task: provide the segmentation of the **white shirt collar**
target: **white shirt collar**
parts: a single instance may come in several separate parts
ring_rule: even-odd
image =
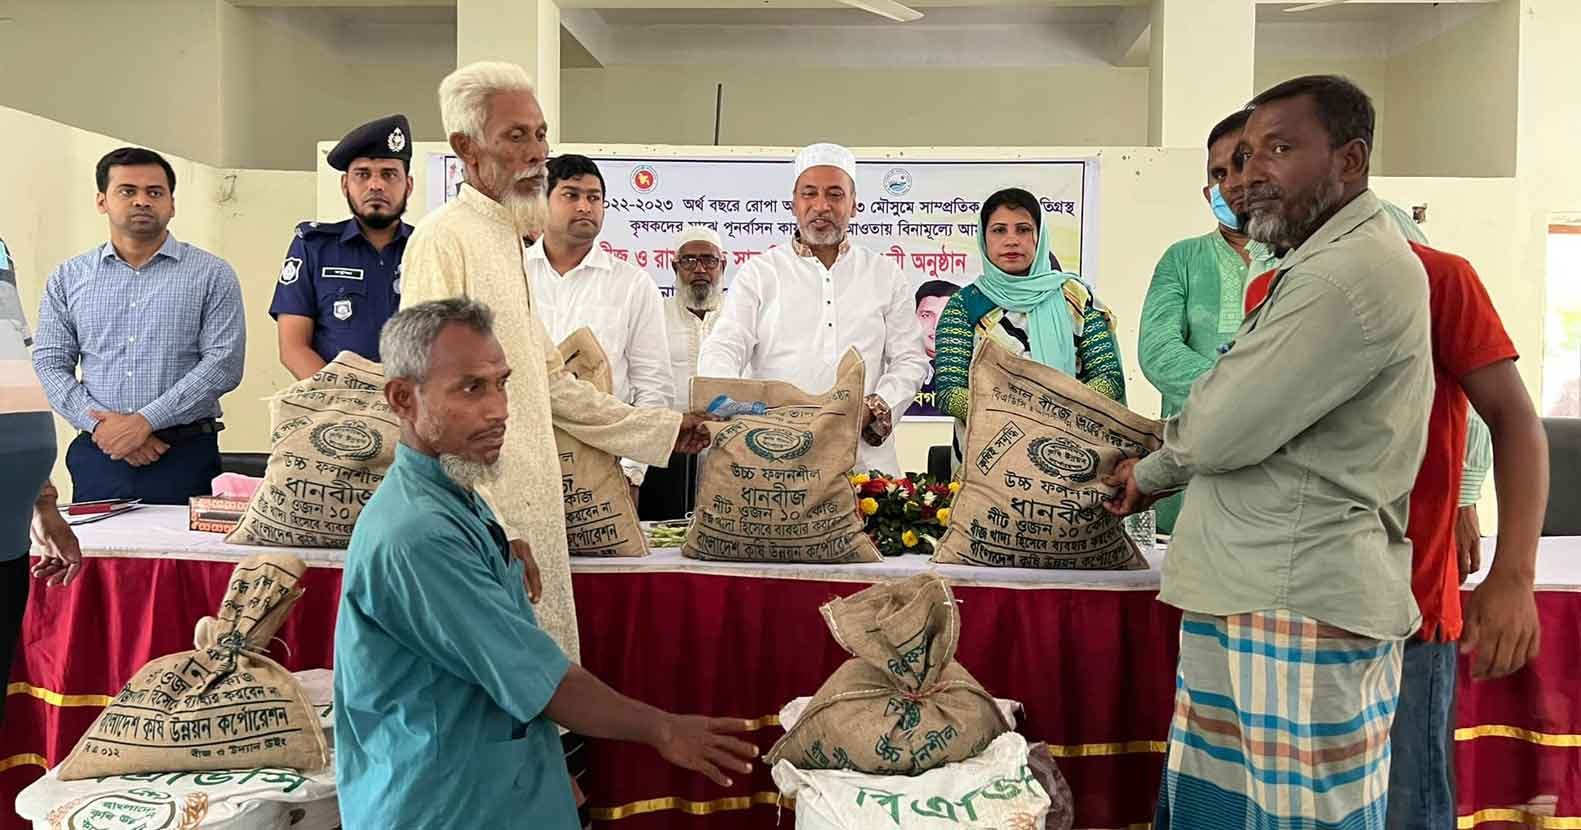
[[[584,269],[608,271],[613,269],[613,259],[604,249],[605,242],[597,242],[594,246],[578,265],[564,275],[560,274],[549,261],[544,247],[545,241],[541,238],[528,248],[526,256],[529,262],[542,262],[547,271],[556,276],[569,277]]]

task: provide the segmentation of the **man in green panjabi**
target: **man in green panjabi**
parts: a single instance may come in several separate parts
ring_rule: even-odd
[[[1143,374],[1161,393],[1163,418],[1178,414],[1194,381],[1215,364],[1221,347],[1232,339],[1244,319],[1243,297],[1248,280],[1274,266],[1272,251],[1247,237],[1242,222],[1244,188],[1236,162],[1236,148],[1251,111],[1243,110],[1226,117],[1213,128],[1208,137],[1207,183],[1202,192],[1219,224],[1210,233],[1178,241],[1167,250],[1157,265],[1145,299],[1140,320],[1139,359]],[[1171,533],[1184,494],[1177,494],[1156,504],[1159,533]]]

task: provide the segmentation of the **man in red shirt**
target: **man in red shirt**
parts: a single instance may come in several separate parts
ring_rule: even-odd
[[[1436,387],[1429,422],[1426,453],[1412,492],[1407,533],[1413,545],[1413,593],[1423,615],[1423,627],[1404,652],[1400,694],[1391,736],[1392,757],[1387,824],[1389,830],[1447,830],[1456,826],[1451,767],[1453,704],[1457,670],[1456,639],[1461,653],[1471,654],[1474,679],[1504,677],[1520,669],[1539,653],[1540,631],[1533,594],[1537,545],[1547,503],[1548,455],[1545,432],[1513,363],[1519,357],[1474,268],[1464,258],[1411,242],[1428,275]],[[1459,588],[1464,579],[1455,534],[1467,433],[1467,399],[1491,432],[1500,526],[1493,565],[1462,611]],[[1273,271],[1255,278],[1246,291],[1248,310],[1265,298]]]
[[[1513,362],[1519,357],[1474,268],[1464,258],[1411,242],[1428,273],[1436,387],[1430,418],[1426,454],[1412,493],[1407,533],[1413,544],[1413,592],[1423,616],[1423,628],[1405,650],[1399,703],[1391,733],[1393,751],[1386,827],[1444,830],[1457,826],[1452,781],[1453,702],[1457,664],[1455,641],[1459,639],[1461,653],[1471,654],[1474,679],[1503,677],[1520,669],[1538,654],[1540,633],[1533,594],[1537,545],[1547,503],[1548,456],[1545,432]],[[1500,527],[1493,565],[1461,611],[1461,572],[1455,534],[1463,459],[1466,451],[1468,399],[1491,432]]]

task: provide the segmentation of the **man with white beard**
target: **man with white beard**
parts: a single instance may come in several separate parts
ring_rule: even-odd
[[[896,475],[901,472],[892,434],[894,413],[906,411],[927,376],[929,366],[915,309],[914,288],[890,259],[850,242],[846,230],[855,210],[856,157],[846,148],[832,144],[815,144],[802,149],[794,162],[793,209],[799,230],[789,244],[776,246],[742,266],[722,307],[719,320],[700,351],[698,374],[710,377],[745,377],[788,382],[810,393],[822,393],[832,385],[840,359],[848,348],[856,347],[865,364],[865,409],[856,469]]]
[[[704,226],[691,226],[684,229],[675,242],[672,265],[675,275],[674,294],[663,303],[663,316],[667,337],[674,392],[674,408],[683,412],[701,409],[690,405],[690,381],[696,373],[700,348],[717,320],[723,294],[722,279],[726,264],[725,253],[718,233]],[[697,460],[691,457],[676,453],[667,468],[650,468],[642,487],[639,514],[643,520],[665,520],[681,518],[692,511],[696,488]]]
[[[557,737],[556,723],[586,735],[648,744],[672,764],[705,774],[722,787],[731,786],[730,774],[749,774],[756,748],[727,734],[751,728],[745,721],[674,715],[620,695],[567,657],[536,623],[521,564],[513,560],[506,534],[476,488],[502,475],[502,456],[516,430],[514,399],[532,392],[532,383],[506,388],[513,370],[487,307],[471,300],[451,299],[406,307],[387,323],[379,341],[386,374],[385,398],[402,425],[395,461],[359,519],[348,550],[335,636],[336,759],[342,821],[346,828],[572,828],[578,826],[572,785]],[[543,376],[536,363],[513,377]]]
[[[559,465],[553,431],[556,426],[594,448],[647,464],[666,464],[671,451],[696,452],[709,442],[700,418],[662,408],[637,409],[580,381],[564,370],[563,361],[533,309],[521,242],[523,235],[542,231],[547,214],[545,196],[548,127],[524,69],[510,63],[480,62],[461,67],[444,79],[439,89],[442,116],[452,149],[465,165],[466,181],[456,198],[423,219],[409,239],[403,262],[403,306],[459,296],[482,301],[495,311],[500,339],[515,373],[510,400],[511,433],[501,457],[499,480],[480,488],[508,533],[517,556],[535,560],[542,575],[542,598],[538,613],[543,627],[574,662],[580,654],[571,584]]]

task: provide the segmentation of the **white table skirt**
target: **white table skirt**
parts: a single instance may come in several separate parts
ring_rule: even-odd
[[[1108,590],[1157,590],[1164,553],[1162,548],[1149,556],[1150,569],[1134,571],[1078,571],[936,565],[920,554],[895,557],[876,564],[833,565],[713,562],[685,559],[677,548],[657,549],[645,558],[573,558],[572,568],[575,573],[619,573],[670,572],[785,579],[868,582],[905,577],[924,571],[935,572],[957,584],[1028,588],[1058,588]],[[293,552],[315,566],[342,567],[346,551],[339,549],[291,549],[227,544],[222,535],[189,530],[186,507],[152,506],[76,528],[84,553],[90,556],[145,557],[233,562],[258,552]],[[1581,591],[1581,537],[1549,537],[1540,542],[1537,583],[1539,590]],[[1496,540],[1484,539],[1484,566],[1491,562]],[[1487,569],[1468,580],[1468,585],[1478,584]]]

